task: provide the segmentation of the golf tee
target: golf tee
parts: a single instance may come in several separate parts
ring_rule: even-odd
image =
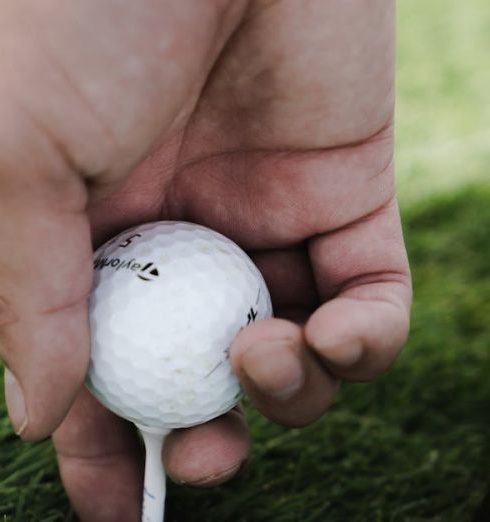
[[[156,433],[138,426],[143,438],[146,452],[145,463],[145,470],[143,496],[142,522],[160,522],[164,521],[165,502],[166,490],[166,481],[165,472],[161,458],[161,453],[164,440],[169,431]]]

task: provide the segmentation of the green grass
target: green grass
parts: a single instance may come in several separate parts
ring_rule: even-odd
[[[452,0],[398,0],[397,125],[397,144],[396,153],[399,190],[403,204],[409,204],[436,191],[451,190],[463,183],[488,180],[488,165],[490,161],[490,97],[488,93],[490,78],[487,55],[490,44],[490,4],[485,0],[473,0],[469,3]]]
[[[208,492],[170,486],[167,521],[302,522],[423,522],[467,522],[481,498],[490,476],[490,179],[485,183],[490,157],[490,97],[486,94],[490,81],[490,68],[485,66],[490,45],[490,5],[487,0],[475,0],[470,3],[442,0],[399,0],[398,5],[399,32],[397,130],[397,173],[407,242],[413,270],[415,294],[410,342],[392,370],[373,384],[345,385],[333,409],[320,421],[304,430],[289,430],[273,425],[250,410],[254,446],[253,459],[243,474],[226,486]],[[0,391],[0,521],[75,521],[60,485],[50,443],[22,444],[11,432]]]

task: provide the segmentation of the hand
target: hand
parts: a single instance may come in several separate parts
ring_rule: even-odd
[[[392,364],[407,335],[411,289],[393,182],[393,5],[389,0],[297,3],[293,0],[230,1],[181,3],[173,1],[42,3],[27,1],[3,5],[0,26],[0,109],[3,115],[0,135],[0,355],[10,369],[6,376],[7,401],[13,426],[27,441],[53,434],[61,472],[68,495],[83,520],[138,520],[143,462],[133,427],[102,408],[83,388],[89,354],[86,300],[90,289],[92,247],[130,225],[160,219],[192,220],[223,232],[249,251],[269,284],[277,318],[250,326],[237,337],[231,352],[233,367],[256,406],[269,418],[288,425],[304,425],[318,418],[330,405],[342,379],[361,381],[376,377]],[[200,427],[172,432],[163,451],[167,470],[175,481],[211,486],[233,476],[247,457],[249,445],[244,418],[237,410]]]

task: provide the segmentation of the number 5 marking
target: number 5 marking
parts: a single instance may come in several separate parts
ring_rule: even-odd
[[[124,248],[128,247],[132,242],[134,238],[141,237],[141,234],[134,234],[126,238],[125,242],[118,245],[119,247]]]

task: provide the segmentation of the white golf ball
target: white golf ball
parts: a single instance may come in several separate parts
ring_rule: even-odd
[[[97,250],[94,257],[94,285],[90,300],[91,358],[87,384],[92,393],[110,410],[142,427],[157,431],[196,425],[223,414],[235,405],[241,397],[240,388],[229,361],[229,347],[237,333],[250,322],[270,317],[272,313],[270,297],[262,276],[251,260],[235,243],[218,233],[198,225],[182,222],[158,222],[135,227],[120,234]]]

